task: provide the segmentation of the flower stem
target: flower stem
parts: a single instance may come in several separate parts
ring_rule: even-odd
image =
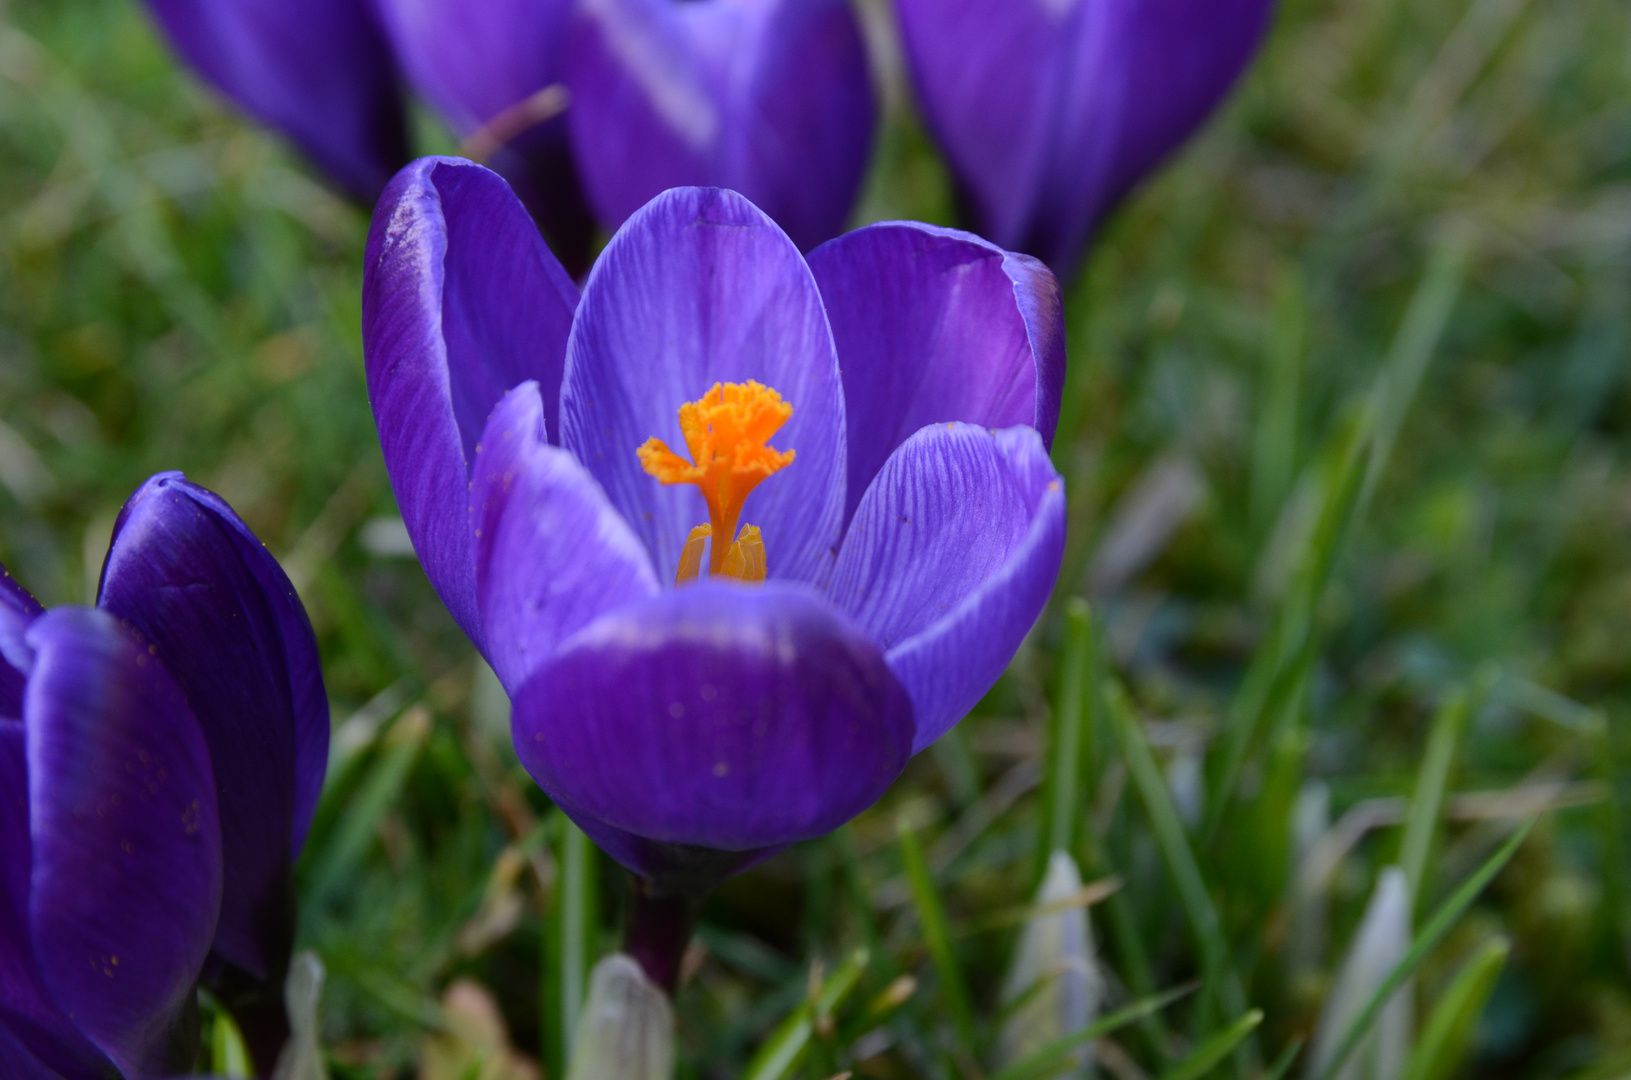
[[[648,977],[672,997],[678,988],[681,963],[692,933],[701,904],[700,900],[684,893],[661,889],[637,877],[634,882],[630,912],[624,938],[624,951],[638,962]]]

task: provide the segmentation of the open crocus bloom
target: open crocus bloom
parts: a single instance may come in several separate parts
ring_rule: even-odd
[[[10,1080],[98,1080],[170,1075],[193,1064],[197,1031],[186,1019],[200,977],[234,1000],[252,1003],[256,986],[277,1001],[293,935],[291,862],[303,843],[326,767],[328,712],[312,631],[293,589],[277,564],[223,501],[172,472],[150,479],[123,508],[107,558],[97,607],[45,610],[0,570],[0,1075]],[[281,1037],[277,1021],[248,1009],[239,1015],[260,1065],[269,1071]]]
[[[999,243],[1041,257],[1061,276],[1072,274],[1095,228],[1122,197],[1206,119],[1243,70],[1264,34],[1275,0],[894,0],[905,51],[920,106],[966,197],[976,230]]]
[[[858,229],[803,256],[780,228],[742,196],[721,189],[673,189],[630,218],[599,258],[580,297],[499,177],[465,161],[425,158],[394,179],[374,217],[365,272],[364,331],[370,393],[393,486],[429,579],[512,695],[514,745],[532,776],[601,846],[650,879],[730,872],[770,849],[827,832],[876,800],[914,754],[949,729],[995,681],[1045,604],[1058,570],[1064,535],[1064,491],[1045,448],[1057,417],[1064,347],[1057,284],[1043,266],[962,233],[903,222]]]

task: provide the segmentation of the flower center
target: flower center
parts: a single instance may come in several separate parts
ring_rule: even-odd
[[[765,444],[789,419],[794,409],[778,392],[755,381],[743,383],[716,383],[701,399],[679,406],[679,421],[692,460],[681,458],[659,439],[651,438],[637,450],[644,470],[664,484],[691,483],[700,489],[708,507],[710,523],[694,527],[686,541],[676,577],[676,585],[698,578],[705,541],[713,537],[709,574],[754,582],[765,579],[766,564],[764,548],[758,527],[746,525],[736,535],[741,512],[747,496],[763,480],[793,462],[795,451],[777,451]]]

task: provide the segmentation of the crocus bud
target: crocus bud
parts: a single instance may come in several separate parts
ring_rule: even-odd
[[[1329,992],[1317,1026],[1308,1076],[1321,1076],[1331,1062],[1346,1031],[1409,948],[1411,937],[1411,898],[1406,876],[1398,867],[1383,870],[1368,907]],[[1399,1080],[1403,1076],[1411,1035],[1411,985],[1407,982],[1389,998],[1372,1028],[1335,1080]]]
[[[1071,901],[1084,888],[1079,869],[1069,854],[1057,849],[1050,857],[1048,868],[1035,902],[1040,911],[1025,923],[1003,989],[1002,1000],[1007,1004],[1025,999],[1002,1028],[997,1051],[998,1069],[1023,1060],[1053,1040],[1086,1027],[1098,1013],[1104,985],[1095,963],[1087,908]],[[1075,1075],[1083,1075],[1091,1065],[1091,1047],[1084,1044],[1077,1053]]]
[[[672,1080],[674,1073],[675,1018],[667,995],[645,975],[637,961],[619,952],[602,959],[592,971],[588,996],[578,1026],[566,1080]]]

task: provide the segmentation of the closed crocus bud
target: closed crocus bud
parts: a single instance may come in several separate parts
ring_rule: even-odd
[[[1095,228],[1129,189],[1157,165],[1205,119],[1240,75],[1264,34],[1274,0],[894,0],[908,64],[924,118],[948,159],[976,231],[1007,248],[1041,257],[1063,278],[1073,273]]]
[[[196,986],[208,981],[234,1012],[263,1073],[271,1069],[288,1029],[280,998],[293,930],[292,862],[301,845],[326,765],[327,709],[311,628],[288,580],[263,546],[219,498],[173,473],[154,477],[133,496],[116,523],[97,607],[44,610],[7,575],[0,579],[0,870],[0,1075],[10,1080],[98,1080],[173,1075],[191,1062],[197,1046]]]
[[[665,189],[684,186],[726,186],[747,196],[806,251],[842,231],[859,190],[871,149],[876,114],[868,58],[859,25],[849,0],[583,0],[578,9],[566,66],[574,157],[589,200],[604,226],[612,230]]]
[[[1318,1021],[1307,1076],[1321,1076],[1330,1064],[1346,1031],[1409,949],[1411,941],[1411,901],[1409,885],[1402,870],[1390,866],[1382,872],[1365,913],[1327,997]],[[1408,1057],[1412,1030],[1412,986],[1407,982],[1389,997],[1373,1027],[1352,1054],[1334,1080],[1401,1080]]]
[[[627,955],[614,954],[601,960],[592,971],[588,996],[577,1026],[566,1080],[672,1080],[674,1072],[675,1017],[665,992],[647,977],[639,964]]]
[[[1065,851],[1054,851],[1050,857],[1046,874],[1034,900],[1040,911],[1025,922],[1001,993],[1004,1003],[1022,1002],[1003,1026],[998,1044],[996,1067],[1000,1069],[1023,1061],[1052,1041],[1087,1027],[1097,1015],[1103,992],[1103,980],[1096,963],[1088,913],[1080,903],[1072,903],[1084,886],[1075,860]],[[1092,1064],[1091,1046],[1084,1045],[1077,1051],[1075,1076],[1083,1074]]]
[[[476,155],[507,179],[548,238],[553,249],[574,274],[587,270],[594,223],[580,190],[569,149],[565,115],[572,101],[564,86],[567,34],[575,0],[377,0],[378,9],[407,79]]]
[[[409,157],[405,116],[394,60],[370,0],[148,0],[148,6],[178,54],[213,86],[256,119],[285,134],[342,189],[360,201],[372,203],[387,180]]]

